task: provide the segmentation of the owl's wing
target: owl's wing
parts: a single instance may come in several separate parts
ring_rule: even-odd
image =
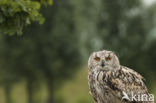
[[[107,85],[107,88],[108,86],[110,92],[112,92],[112,94],[121,100],[124,99],[130,99],[125,97],[129,95],[133,92],[133,94],[137,94],[140,93],[144,94],[148,94],[148,91],[143,81],[144,79],[141,75],[131,69],[127,68],[128,67],[121,66],[120,70],[119,70],[115,72],[111,72],[109,71],[104,73],[100,73],[104,76],[102,76],[102,81],[104,85],[102,86]]]

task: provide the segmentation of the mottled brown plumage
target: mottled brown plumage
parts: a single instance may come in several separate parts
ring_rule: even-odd
[[[88,76],[90,91],[96,103],[155,103],[153,102],[145,101],[141,101],[125,99],[125,97],[122,101],[122,98],[124,95],[125,92],[129,97],[133,91],[134,94],[139,94],[137,93],[143,94],[147,94],[148,96],[148,91],[143,81],[144,79],[142,76],[133,70],[123,66],[121,66],[117,57],[113,52],[104,50],[105,51],[94,52],[90,57],[88,63]]]

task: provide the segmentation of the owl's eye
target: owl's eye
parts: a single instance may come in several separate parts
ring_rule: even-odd
[[[100,61],[100,58],[98,57],[93,58],[97,61]]]
[[[111,57],[106,57],[105,59],[106,61],[110,61],[111,59]]]

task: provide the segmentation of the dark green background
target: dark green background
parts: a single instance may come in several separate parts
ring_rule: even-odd
[[[149,89],[150,93],[156,93],[156,75],[156,33],[156,5],[154,4],[146,6],[141,0],[54,0],[52,6],[42,6],[39,16],[40,20],[38,20],[36,15],[34,18],[27,15],[30,21],[43,21],[41,14],[46,18],[44,24],[40,25],[37,23],[33,23],[25,28],[24,28],[22,36],[20,36],[13,33],[20,33],[24,26],[18,31],[16,21],[14,21],[14,15],[11,15],[13,21],[7,21],[8,17],[1,13],[6,21],[1,23],[0,24],[4,29],[1,28],[0,41],[0,103],[93,103],[93,101],[89,93],[87,82],[87,61],[90,54],[94,51],[102,50],[104,49],[114,51],[119,57],[121,65],[123,65],[133,69],[143,75],[146,79],[146,83]],[[24,18],[18,23],[26,25],[23,20],[25,20],[25,12],[23,15],[21,10],[19,18],[20,17]],[[6,13],[2,9],[9,10],[1,7],[0,12]],[[15,34],[11,36],[3,33],[8,33]]]

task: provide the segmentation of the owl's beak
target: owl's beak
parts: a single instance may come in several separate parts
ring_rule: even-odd
[[[102,60],[101,65],[103,68],[105,66],[105,62],[106,61]]]

